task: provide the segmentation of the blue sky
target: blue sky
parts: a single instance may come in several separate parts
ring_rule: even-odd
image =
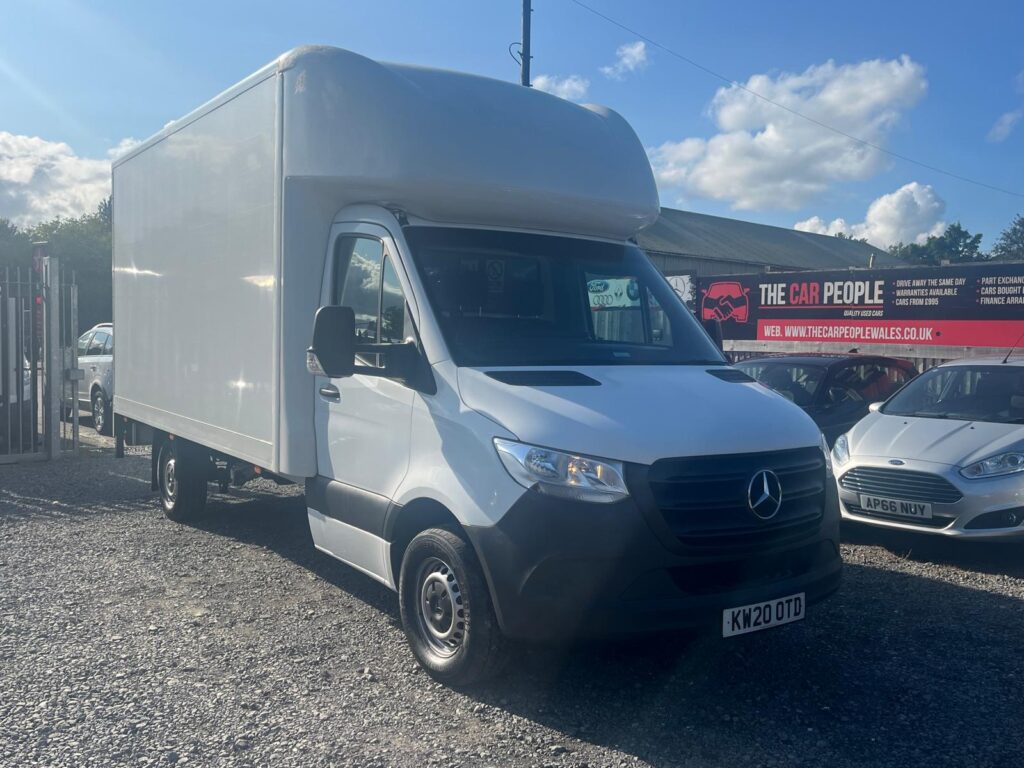
[[[55,211],[70,214],[102,193],[109,151],[126,138],[144,138],[292,46],[312,42],[342,46],[375,58],[447,67],[515,81],[519,73],[506,48],[519,37],[519,0],[450,0],[446,3],[389,0],[153,3],[115,0],[5,0],[0,33],[0,215],[26,222]],[[1024,45],[1024,2],[927,3],[699,2],[586,0],[590,5],[691,59],[831,124],[932,165],[1024,194]],[[1014,215],[1024,211],[1024,199],[989,191],[869,151],[732,89],[653,46],[635,47],[639,39],[566,0],[534,0],[534,74],[572,98],[609,105],[626,116],[652,154],[665,205],[785,226],[857,234],[877,242],[921,236],[955,219],[992,241]],[[627,60],[615,67],[620,46]]]

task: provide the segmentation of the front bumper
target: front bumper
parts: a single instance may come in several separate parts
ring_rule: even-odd
[[[816,530],[798,540],[766,546],[748,545],[744,550],[692,551],[670,545],[651,528],[635,497],[612,504],[581,503],[557,499],[532,490],[525,493],[495,526],[467,527],[467,533],[481,559],[503,631],[510,637],[535,640],[624,634],[682,628],[720,626],[724,609],[804,592],[809,605],[821,600],[839,587],[842,566],[839,550],[839,519],[834,483],[827,483],[826,510]]]
[[[842,477],[854,468],[863,467],[891,469],[886,458],[853,456],[845,465],[836,468],[836,482],[842,519],[879,527],[971,540],[1001,540],[1024,539],[1024,476],[1019,474],[992,478],[968,480],[960,475],[957,467],[916,460],[906,460],[901,470],[924,472],[939,476],[951,484],[962,494],[962,498],[952,503],[932,503],[933,521],[926,523],[878,514],[865,514],[860,510],[858,493],[842,487]],[[1014,525],[1005,525],[1008,512],[1021,521]],[[906,501],[920,501],[909,497]]]

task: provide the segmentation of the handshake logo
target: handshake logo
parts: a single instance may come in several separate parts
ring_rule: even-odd
[[[723,321],[732,320],[738,323],[747,323],[749,318],[749,288],[745,288],[738,282],[725,281],[712,283],[703,293],[701,308],[701,319]]]

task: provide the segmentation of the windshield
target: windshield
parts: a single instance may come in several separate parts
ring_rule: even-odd
[[[429,299],[456,365],[656,365],[725,364],[724,357],[641,250],[635,246],[564,237],[493,231],[409,226],[405,232]]]
[[[891,415],[1012,423],[1024,423],[1024,367],[1011,365],[990,365],[935,367],[908,384],[882,408],[882,412]]]
[[[816,393],[825,373],[825,368],[813,365],[779,362],[750,361],[738,363],[737,367],[762,384],[774,390],[798,405],[805,407],[812,405]]]

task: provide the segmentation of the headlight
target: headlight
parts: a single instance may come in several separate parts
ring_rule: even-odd
[[[971,464],[960,469],[960,474],[965,477],[971,479],[1005,475],[1024,472],[1024,452],[1007,452]]]
[[[833,473],[833,469],[831,456],[831,452],[828,446],[827,441],[823,433],[821,433],[820,446],[824,457],[827,475],[831,476]]]
[[[847,434],[839,436],[834,445],[832,451],[832,458],[835,466],[840,466],[849,461],[850,457],[848,439]]]
[[[555,496],[581,501],[605,503],[617,501],[629,495],[623,477],[623,468],[620,462],[610,461],[570,454],[495,437],[493,441],[500,458],[511,477],[526,488],[536,488],[540,491]]]

